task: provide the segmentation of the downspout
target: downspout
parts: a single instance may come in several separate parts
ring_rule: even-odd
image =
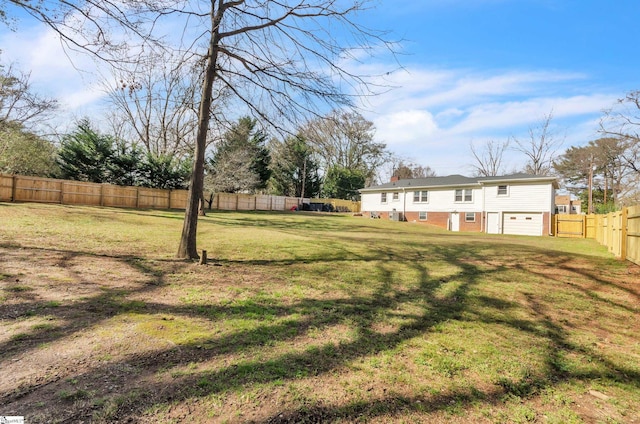
[[[482,198],[483,199],[482,204],[481,218],[482,226],[482,232],[487,233],[488,233],[486,218],[486,195],[485,191],[486,187],[484,184],[481,184],[481,188]]]
[[[406,219],[406,192],[405,187],[402,188],[403,192],[403,204],[402,217],[403,217],[402,221],[405,221]]]

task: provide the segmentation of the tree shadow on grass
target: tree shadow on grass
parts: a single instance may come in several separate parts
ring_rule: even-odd
[[[507,393],[525,397],[563,381],[605,378],[620,380],[637,388],[640,376],[636,370],[614,364],[594,350],[570,342],[563,328],[545,311],[546,307],[532,294],[525,295],[531,317],[521,318],[518,303],[478,293],[477,288],[510,267],[521,273],[530,272],[479,253],[464,244],[450,244],[428,250],[429,260],[447,265],[453,270],[445,275],[434,275],[425,263],[412,254],[389,261],[384,250],[349,258],[353,261],[367,262],[381,281],[370,294],[343,295],[332,299],[306,298],[284,302],[273,299],[241,304],[173,305],[150,301],[131,305],[128,298],[141,293],[152,294],[166,283],[167,271],[161,271],[138,258],[114,257],[109,259],[135,269],[144,277],[139,284],[123,289],[111,289],[66,306],[47,308],[45,303],[29,298],[22,302],[38,314],[71,318],[68,324],[49,334],[35,331],[30,335],[40,344],[60,340],[122,313],[156,314],[209,319],[213,322],[231,317],[277,316],[282,319],[170,347],[126,355],[122,358],[66,374],[89,387],[93,398],[111,399],[108,414],[93,402],[79,402],[65,406],[68,412],[34,406],[34,401],[46,385],[65,387],[56,376],[35,384],[30,382],[18,389],[0,394],[8,412],[33,413],[34,422],[45,421],[58,412],[60,420],[69,422],[90,417],[98,411],[108,422],[133,419],[151,408],[287,381],[296,382],[302,377],[324,377],[355,360],[394,350],[403,343],[416,337],[427,337],[442,323],[468,320],[501,325],[544,340],[546,367],[534,375],[497,381],[492,389],[453,389],[444,394],[428,396],[391,395],[365,400],[353,400],[340,405],[285,406],[275,414],[254,420],[258,422],[318,422],[336,420],[348,421],[409,413],[426,413],[446,410],[453,402],[467,408],[478,401],[495,404]],[[289,344],[315,330],[348,324],[354,335],[348,339],[278,352],[273,350],[265,356],[242,357],[246,352],[269,348],[275,343]],[[601,371],[570,371],[564,365],[563,354],[574,353],[598,359]],[[208,363],[221,358],[219,366],[177,375],[170,380],[154,378],[161,369]],[[298,257],[294,262],[259,260],[229,262],[228,267],[261,266],[276,272],[280,267],[312,260]],[[0,344],[2,362],[35,351],[34,343],[14,344]],[[109,381],[115,369],[131,369],[131,375],[116,375],[116,382],[133,379],[124,392],[113,393],[95,382]],[[392,313],[400,316],[402,322],[390,331],[380,332],[375,329],[380,317]],[[394,273],[399,264],[414,272],[413,284],[397,285]],[[58,252],[68,263],[83,252]],[[536,249],[528,249],[533,253],[552,261],[551,256]],[[501,310],[503,318],[499,319],[485,310]],[[399,313],[406,304],[414,306],[411,312]],[[323,261],[338,263],[341,255]],[[74,322],[73,313],[79,313],[82,318]],[[8,317],[4,304],[0,316]],[[520,251],[527,251],[527,247],[517,246]]]

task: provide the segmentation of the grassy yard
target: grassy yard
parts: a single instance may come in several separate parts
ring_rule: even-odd
[[[206,423],[393,422],[440,423],[640,423],[640,268],[615,259],[593,241],[444,232],[421,225],[345,216],[292,213],[211,213],[199,223],[199,249],[208,250],[208,266],[175,260],[182,222],[182,213],[30,204],[0,204],[0,415],[24,415],[29,423],[72,422]]]

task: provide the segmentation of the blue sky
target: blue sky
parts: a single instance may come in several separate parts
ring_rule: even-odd
[[[398,58],[402,68],[386,77],[386,83],[397,88],[363,103],[365,117],[375,122],[378,140],[386,142],[389,149],[411,161],[432,167],[441,175],[457,173],[469,175],[473,161],[468,144],[481,145],[490,140],[500,141],[512,138],[527,139],[529,128],[539,124],[546,114],[553,112],[553,130],[561,144],[560,153],[568,146],[584,144],[598,137],[597,128],[602,112],[630,91],[640,89],[638,74],[640,67],[640,0],[590,0],[381,0],[376,8],[360,16],[368,26],[391,31],[390,38],[403,40]],[[67,117],[79,117],[99,111],[97,103],[103,95],[96,85],[92,74],[93,64],[88,58],[74,59],[75,67],[70,65],[54,37],[44,27],[29,28],[24,21],[15,33],[0,29],[0,45],[3,63],[16,61],[24,71],[30,70],[35,87],[61,99]],[[387,56],[352,65],[368,73],[398,68]],[[513,150],[507,154],[506,172],[522,167],[524,159]],[[88,70],[80,74],[75,68]]]

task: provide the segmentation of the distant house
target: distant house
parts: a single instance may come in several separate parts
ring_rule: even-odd
[[[572,199],[570,195],[555,195],[555,209],[556,213],[561,214],[580,214],[582,213],[580,200]]]
[[[393,179],[388,183],[359,190],[361,194],[361,211],[367,216],[430,224],[454,231],[471,231],[495,234],[546,235],[551,234],[551,218],[555,210],[554,197],[558,187],[556,178],[523,174],[513,174],[504,176],[471,178],[459,175],[413,179]]]

